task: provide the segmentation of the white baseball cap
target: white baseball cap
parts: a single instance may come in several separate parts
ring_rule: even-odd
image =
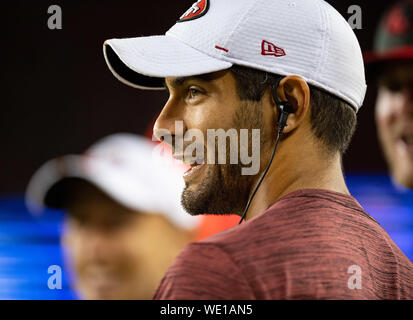
[[[34,214],[39,214],[44,210],[44,206],[58,208],[62,205],[58,195],[59,182],[69,178],[79,178],[91,183],[117,202],[128,208],[148,213],[155,213],[160,214],[179,227],[186,229],[192,229],[197,226],[199,221],[198,217],[194,217],[185,212],[181,205],[180,199],[184,186],[182,175],[185,167],[179,167],[170,155],[162,149],[162,145],[157,146],[148,139],[136,135],[123,133],[112,135],[102,139],[93,145],[83,155],[68,155],[48,161],[35,172],[28,185],[26,193],[26,204],[30,212]]]
[[[144,89],[164,89],[164,77],[180,77],[198,75],[228,69],[234,64],[282,75],[299,75],[310,84],[322,89],[346,101],[357,111],[363,103],[366,90],[365,75],[362,54],[357,38],[348,23],[333,7],[323,0],[198,0],[184,13],[173,27],[167,31],[165,35],[107,40],[104,44],[104,55],[109,68],[119,80],[133,87]]]

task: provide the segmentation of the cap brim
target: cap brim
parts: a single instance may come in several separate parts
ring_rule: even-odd
[[[389,62],[396,60],[406,60],[413,59],[413,46],[404,46],[400,47],[380,53],[376,51],[368,51],[363,53],[364,61],[366,65],[371,65],[380,63]]]
[[[115,166],[109,164],[105,161],[101,161],[92,157],[81,155],[67,155],[47,162],[41,167],[36,172],[31,179],[26,190],[26,204],[28,209],[32,214],[37,215],[43,212],[45,207],[60,209],[63,207],[67,192],[67,187],[69,183],[75,180],[81,180],[86,181],[105,193],[109,197],[128,208],[135,209],[146,209],[145,199],[151,198],[145,187],[138,182],[128,178],[127,173],[117,170]],[[141,196],[140,198],[130,192],[124,190],[131,190]]]
[[[34,214],[41,214],[45,206],[53,208],[60,208],[61,202],[55,197],[50,197],[50,190],[61,181],[68,178],[81,177],[84,175],[80,172],[74,172],[79,170],[82,157],[74,154],[54,159],[47,162],[38,169],[30,180],[26,190],[25,197],[26,205],[29,211]],[[58,193],[53,192],[55,196]]]
[[[170,36],[163,35],[158,36],[106,40],[103,47],[105,60],[113,74],[122,82],[130,86],[141,89],[164,89],[164,79],[167,77],[183,77],[209,73],[227,69],[231,67],[232,63],[214,58],[187,45],[181,41]]]

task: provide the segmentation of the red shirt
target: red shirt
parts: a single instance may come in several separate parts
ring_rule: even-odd
[[[350,299],[413,299],[413,265],[376,221],[368,215],[353,197],[333,191],[306,189],[293,192],[280,199],[259,216],[243,224],[227,230],[201,241],[189,244],[180,254],[164,276],[155,294],[154,299]]]

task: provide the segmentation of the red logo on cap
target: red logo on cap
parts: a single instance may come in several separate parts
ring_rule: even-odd
[[[387,20],[386,25],[388,32],[392,34],[399,35],[404,33],[408,30],[409,26],[409,22],[408,20],[404,14],[403,10],[399,7],[394,7],[396,8],[393,8],[389,15]]]
[[[191,20],[196,19],[202,16],[208,11],[209,5],[209,1],[207,0],[199,0],[193,4],[180,18],[178,21],[179,22],[187,21]]]
[[[286,54],[284,50],[284,49],[278,47],[274,44],[265,40],[263,40],[262,43],[262,50],[261,54],[264,55],[270,55],[278,57],[285,56]]]

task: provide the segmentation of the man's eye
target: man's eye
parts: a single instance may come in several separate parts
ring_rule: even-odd
[[[190,99],[194,99],[198,97],[201,93],[200,90],[199,90],[195,88],[189,88],[188,91],[188,98]]]
[[[90,222],[86,219],[74,216],[70,217],[71,224],[76,227],[83,227],[88,225],[89,223]]]
[[[390,81],[387,83],[387,87],[390,91],[394,92],[398,92],[401,91],[403,86],[401,82],[397,81]]]
[[[402,82],[396,79],[388,78],[382,78],[380,82],[382,85],[386,87],[389,91],[394,92],[398,92],[402,90],[403,86]]]

